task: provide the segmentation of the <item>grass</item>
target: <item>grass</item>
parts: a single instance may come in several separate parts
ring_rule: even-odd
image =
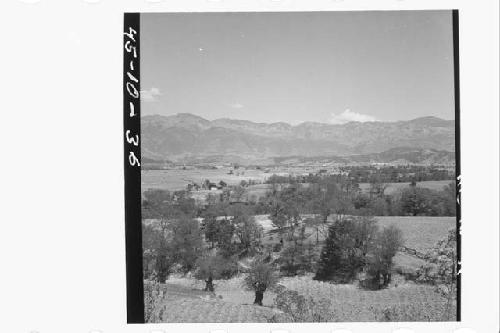
[[[442,190],[444,186],[446,186],[455,181],[451,180],[443,180],[439,181],[427,181],[417,182],[417,186],[434,190]],[[401,190],[409,186],[409,182],[401,182],[399,183],[386,183],[387,187],[384,194],[392,195]],[[369,191],[370,185],[369,183],[359,183],[360,189],[366,193]]]
[[[403,283],[393,282],[389,288],[375,291],[361,289],[354,285],[338,285],[312,280],[312,275],[306,276],[281,278],[280,284],[305,296],[309,296],[315,299],[326,298],[332,302],[332,321],[351,321],[362,322],[379,320],[380,311],[388,307],[395,306],[399,308],[410,307],[418,313],[428,313],[431,319],[422,317],[421,320],[439,320],[445,301],[431,286],[417,285],[413,283]],[[264,295],[264,307],[252,305],[253,293],[245,290],[242,286],[244,274],[228,280],[215,280],[215,295],[202,291],[203,282],[187,277],[172,277],[166,283],[167,295],[163,308],[162,322],[265,322],[279,311],[273,307],[275,295],[273,291],[266,291]]]
[[[438,217],[416,216],[406,216],[402,217],[398,216],[382,216],[377,218],[379,227],[385,227],[390,225],[394,225],[401,229],[405,240],[405,246],[421,252],[425,252],[433,247],[435,243],[446,236],[449,229],[456,227],[456,217]]]
[[[222,323],[251,322],[265,322],[277,312],[269,307],[262,307],[244,304],[237,304],[223,301],[217,297],[210,293],[194,289],[187,287],[183,284],[176,284],[169,281],[166,285],[166,296],[165,301],[162,305],[162,308],[160,321],[167,323],[211,323],[215,322]]]
[[[378,320],[377,315],[377,311],[392,306],[402,307],[411,305],[422,312],[435,312],[435,320],[439,320],[439,315],[440,309],[444,307],[445,300],[430,286],[418,285],[411,283],[398,284],[398,287],[394,285],[386,289],[375,291],[361,289],[353,285],[338,285],[312,280],[310,276],[286,278],[280,282],[288,288],[296,291],[303,295],[312,296],[314,299],[327,298],[333,303],[334,321],[357,321],[361,322]]]

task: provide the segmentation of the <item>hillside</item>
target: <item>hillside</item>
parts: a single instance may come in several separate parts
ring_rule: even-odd
[[[395,148],[403,147],[407,150],[436,150],[448,152],[454,152],[454,120],[444,120],[433,117],[425,117],[408,121],[388,122],[352,122],[341,125],[307,122],[294,126],[283,122],[267,124],[243,120],[219,119],[211,121],[191,114],[179,114],[171,116],[145,116],[141,118],[142,150],[143,158],[178,160],[188,158],[234,155],[245,159],[260,159],[274,157],[301,156],[305,157],[320,156],[343,156],[358,155],[362,156],[389,151]],[[407,156],[406,160],[411,160],[412,156]],[[392,151],[393,155],[399,151]]]

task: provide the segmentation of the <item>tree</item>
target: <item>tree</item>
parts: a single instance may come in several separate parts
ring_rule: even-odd
[[[350,219],[336,220],[329,228],[329,233],[324,245],[321,253],[317,271],[314,279],[319,280],[331,280],[337,282],[344,283],[352,281],[363,265],[364,261],[362,250],[358,247],[360,243],[356,238],[356,234],[359,234],[356,221]]]
[[[184,216],[173,221],[169,228],[172,234],[171,247],[175,262],[180,264],[181,266],[186,272],[191,270],[194,266],[196,260],[200,254],[202,249],[202,240],[198,222],[195,220]]]
[[[378,196],[376,197],[375,197],[371,200],[370,201],[368,206],[370,215],[379,216],[383,216],[387,215],[388,211],[388,205],[386,199],[383,197]]]
[[[150,225],[146,225],[143,223],[142,228],[143,242],[142,240],[143,252],[143,263],[144,277],[152,279],[160,283],[165,283],[170,271],[174,264],[173,253],[167,241],[165,226],[159,230],[154,228]]]
[[[205,291],[214,291],[213,281],[214,279],[229,278],[237,271],[237,263],[234,261],[224,257],[217,255],[211,255],[202,257],[197,260],[196,265],[197,269],[195,273],[195,278],[204,280],[206,284]]]
[[[316,193],[309,205],[312,210],[320,215],[323,225],[326,226],[328,218],[331,214],[336,214],[336,219],[341,219],[352,211],[354,207],[352,198],[356,195],[357,192],[352,184],[340,181],[336,178],[332,176],[319,180],[321,181],[310,189]]]
[[[197,213],[197,209],[196,204],[194,199],[190,197],[188,192],[183,190],[182,191],[178,191],[174,192],[173,197],[174,203],[174,207],[179,213],[177,214],[180,214],[191,217],[195,217]]]
[[[235,234],[239,240],[241,249],[245,252],[249,253],[252,250],[256,249],[260,243],[261,238],[263,230],[261,226],[255,222],[254,217],[249,215],[247,211],[242,207],[238,207],[236,206],[233,211],[233,223],[235,227]]]
[[[307,200],[304,196],[305,192],[300,184],[295,184],[295,183],[279,191],[274,191],[269,194],[268,197],[270,212],[269,216],[274,226],[277,228],[281,238],[282,238],[286,228],[289,232],[288,238],[292,240],[296,228],[299,224],[302,218],[300,214],[304,212]]]
[[[302,243],[291,243],[286,247],[282,251],[278,260],[277,260],[280,266],[280,270],[289,276],[292,276],[309,271],[311,271],[315,261],[316,254],[314,250],[314,246],[311,244],[306,244]]]
[[[197,209],[194,200],[190,198],[186,191],[177,191],[173,193],[163,190],[149,190],[144,193],[145,198],[142,205],[145,216],[154,220],[153,225],[157,226],[144,230],[145,240],[146,247],[143,252],[147,264],[154,263],[154,270],[158,281],[164,283],[174,264],[180,264],[187,272],[192,268],[202,246],[202,240],[198,222],[192,218],[196,215]]]
[[[356,223],[355,233],[354,233],[356,248],[360,249],[363,257],[365,257],[371,249],[375,240],[377,236],[378,230],[377,222],[373,217],[369,216],[363,216],[359,217],[353,218]]]
[[[319,242],[319,231],[321,224],[321,219],[317,217],[312,217],[314,218],[306,218],[304,222],[306,226],[311,227],[315,230],[316,236],[316,244],[320,243]]]
[[[244,200],[245,199],[246,191],[242,184],[238,186],[234,186],[231,191],[230,196],[231,200],[233,201],[240,202]]]
[[[211,243],[212,249],[217,244],[219,248],[222,243],[226,244],[231,242],[234,232],[234,228],[230,222],[229,213],[229,205],[225,202],[218,201],[210,203],[202,214],[203,220],[203,227],[206,240]]]
[[[375,198],[380,198],[384,196],[384,193],[387,187],[387,184],[383,183],[379,174],[370,179],[370,188],[369,192],[370,196],[370,199]]]
[[[159,246],[156,250],[155,270],[157,275],[156,276],[156,280],[160,283],[165,283],[168,276],[171,270],[175,263],[173,255],[173,251],[172,249],[164,238],[162,238]]]
[[[400,229],[393,225],[385,228],[380,232],[378,234],[372,252],[368,261],[367,269],[367,273],[371,282],[371,286],[377,289],[387,286],[391,280],[391,274],[393,263],[393,258],[403,244],[402,233]]]
[[[262,307],[262,304],[264,293],[267,289],[271,289],[275,287],[279,279],[273,268],[270,264],[257,261],[252,264],[252,265],[247,276],[245,277],[244,281],[246,288],[250,290],[255,291],[255,297],[254,304],[261,305]]]
[[[352,201],[355,209],[362,209],[368,207],[370,200],[369,196],[363,193],[359,193],[355,196],[354,196]]]
[[[431,190],[425,188],[417,187],[410,187],[403,190],[401,194],[401,207],[403,214],[415,216],[420,215],[425,215],[429,214],[431,207]]]
[[[142,218],[161,219],[167,219],[173,217],[175,213],[173,207],[173,203],[172,196],[170,192],[165,190],[151,189],[144,192],[144,198],[142,205]]]
[[[208,242],[212,243],[211,244],[212,249],[214,247],[218,237],[219,231],[219,227],[218,222],[215,217],[205,217],[204,222],[204,230],[205,238]]]
[[[269,217],[274,227],[276,227],[280,236],[281,241],[283,238],[284,229],[287,224],[287,217],[285,213],[285,208],[282,203],[279,199],[275,197],[271,197],[269,200],[270,212]]]
[[[450,216],[455,216],[456,214],[457,197],[456,194],[456,186],[454,182],[453,182],[444,187],[442,193],[442,199],[444,203],[444,210],[443,215]]]

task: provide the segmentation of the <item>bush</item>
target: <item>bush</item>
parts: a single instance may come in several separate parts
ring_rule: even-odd
[[[419,275],[417,281],[423,283],[429,283],[436,286],[436,291],[446,299],[445,317],[450,318],[455,316],[455,312],[457,292],[457,268],[456,229],[451,229],[446,237],[437,242],[435,246],[427,255],[427,259],[429,263],[425,265],[418,270]]]
[[[332,304],[328,299],[324,298],[315,301],[311,296],[306,297],[295,291],[290,290],[281,285],[280,285],[275,288],[276,295],[275,302],[276,309],[277,308],[285,313],[285,318],[281,317],[275,317],[270,320],[273,321],[303,322],[327,322],[332,320]]]
[[[213,280],[216,279],[228,279],[235,275],[238,269],[237,264],[234,260],[230,259],[218,255],[216,256],[206,256],[198,259],[196,263],[197,268],[195,272],[195,278],[199,279],[204,280],[206,284],[205,291],[214,291]]]

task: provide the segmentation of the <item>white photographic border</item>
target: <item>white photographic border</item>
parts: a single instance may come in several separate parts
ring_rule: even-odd
[[[4,307],[0,330],[6,332],[198,332],[324,332],[397,332],[450,332],[499,332],[499,160],[498,1],[375,0],[154,0],[126,1],[96,0],[60,1],[12,0],[0,3],[2,18],[2,61],[4,65],[2,122],[5,128],[1,178],[3,205],[0,214],[2,225],[0,247],[2,270],[0,304]],[[426,9],[459,9],[462,219],[461,322],[437,323],[317,323],[281,324],[126,324],[125,263],[122,120],[123,12],[286,11],[366,10],[422,10]]]

